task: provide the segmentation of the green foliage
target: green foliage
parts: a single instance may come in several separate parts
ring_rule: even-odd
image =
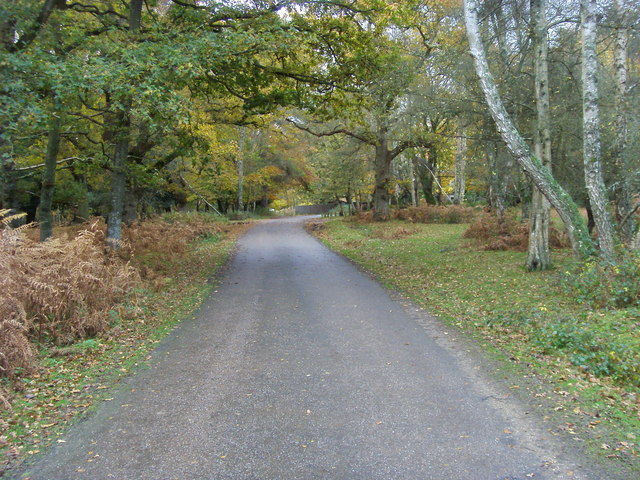
[[[537,328],[531,330],[533,343],[539,347],[544,354],[559,353],[567,355],[572,364],[599,377],[609,377],[617,382],[640,385],[640,354],[638,346],[624,340],[610,330],[604,330],[595,322],[583,315],[582,321],[577,321],[576,317],[560,317],[546,323],[540,323]]]
[[[640,307],[640,255],[636,252],[626,251],[621,253],[616,262],[612,263],[601,259],[593,258],[585,262],[577,264],[564,272],[562,284],[565,293],[573,297],[579,302],[591,307],[610,308],[618,308],[631,306]]]

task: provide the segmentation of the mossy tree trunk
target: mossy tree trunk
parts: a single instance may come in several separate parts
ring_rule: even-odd
[[[58,113],[54,112],[50,121],[42,181],[39,205],[37,211],[37,216],[39,224],[40,236],[40,240],[44,241],[51,237],[53,233],[52,205],[55,186],[55,178],[57,161],[60,144],[60,136],[61,120]]]
[[[582,64],[582,93],[583,115],[583,152],[585,183],[590,202],[593,212],[595,225],[598,235],[598,241],[603,257],[613,261],[615,243],[613,221],[602,170],[601,157],[600,126],[598,99],[598,84],[597,80],[598,62],[596,47],[597,24],[596,0],[581,0]]]
[[[119,111],[114,116],[115,122],[113,130],[115,134],[115,145],[112,166],[111,209],[108,217],[106,243],[108,248],[115,249],[120,247],[122,223],[126,189],[126,174],[129,151],[129,144],[131,129],[131,112],[132,98],[124,99]],[[140,30],[141,20],[143,0],[131,0],[129,16],[129,32],[134,34]]]
[[[378,130],[378,141],[375,147],[375,182],[373,198],[373,218],[377,221],[385,221],[389,219],[389,191],[391,184],[391,163],[393,159],[391,156],[388,146],[387,130],[385,126],[380,126]]]

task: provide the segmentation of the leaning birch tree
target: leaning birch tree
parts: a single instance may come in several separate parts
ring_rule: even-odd
[[[557,211],[563,221],[575,255],[579,258],[586,258],[594,253],[594,245],[584,220],[581,216],[578,207],[571,197],[559,184],[537,156],[531,152],[524,139],[515,126],[505,108],[488,65],[479,27],[478,16],[478,0],[464,0],[464,13],[468,39],[477,75],[492,117],[503,140],[506,144],[510,152],[532,182],[542,193]]]

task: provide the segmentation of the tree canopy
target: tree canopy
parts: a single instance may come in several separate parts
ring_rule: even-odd
[[[94,215],[108,216],[113,246],[117,246],[120,224],[167,209],[203,208],[225,213],[268,208],[292,208],[296,202],[337,201],[353,209],[374,209],[374,218],[385,220],[394,204],[483,202],[500,216],[510,206],[522,206],[524,212],[538,189],[562,217],[577,254],[583,256],[601,248],[611,257],[617,244],[636,249],[640,240],[636,218],[639,176],[637,94],[638,13],[622,0],[601,3],[595,17],[593,2],[515,1],[465,2],[467,17],[459,1],[297,0],[212,1],[208,0],[131,0],[125,1],[11,0],[0,4],[0,207],[23,211],[40,222],[46,239],[52,221],[72,221]],[[547,73],[547,104],[549,161],[539,158],[541,90],[536,87],[542,71]],[[586,207],[597,233],[591,236],[578,209]]]

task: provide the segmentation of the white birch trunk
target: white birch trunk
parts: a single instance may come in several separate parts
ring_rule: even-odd
[[[602,172],[597,78],[598,66],[596,47],[596,36],[597,32],[596,17],[596,0],[581,0],[582,65],[582,78],[583,128],[583,154],[585,183],[598,235],[598,242],[603,256],[611,261],[614,257],[614,234],[612,218]]]
[[[530,5],[533,34],[535,82],[535,89],[537,116],[534,150],[536,156],[541,159],[543,165],[550,170],[552,165],[551,148],[548,66],[547,57],[548,51],[546,5],[546,0],[531,0]],[[526,263],[528,270],[548,270],[551,266],[549,242],[550,204],[535,185],[532,194],[531,210],[529,217],[529,234],[528,255]]]
[[[526,143],[515,127],[504,107],[492,76],[489,69],[478,26],[477,0],[465,0],[465,20],[471,55],[473,56],[477,74],[492,116],[502,137],[513,156],[534,184],[543,194],[558,212],[564,222],[575,255],[581,258],[587,257],[593,253],[593,244],[585,224],[574,201],[556,181],[548,170],[535,155],[532,155]]]
[[[614,0],[614,8],[616,20],[614,55],[614,74],[616,87],[615,110],[615,125],[616,137],[614,143],[614,164],[615,174],[614,179],[615,183],[614,192],[618,225],[621,239],[625,245],[630,245],[633,241],[633,232],[635,231],[634,216],[628,214],[632,208],[631,188],[629,183],[630,173],[628,150],[628,117],[629,113],[628,96],[628,69],[627,65],[628,55],[627,51],[629,34],[628,18],[629,8],[625,0]]]
[[[463,127],[458,127],[456,147],[456,153],[454,163],[454,189],[453,204],[460,204],[464,202],[466,187],[466,156],[467,152],[466,129]]]

